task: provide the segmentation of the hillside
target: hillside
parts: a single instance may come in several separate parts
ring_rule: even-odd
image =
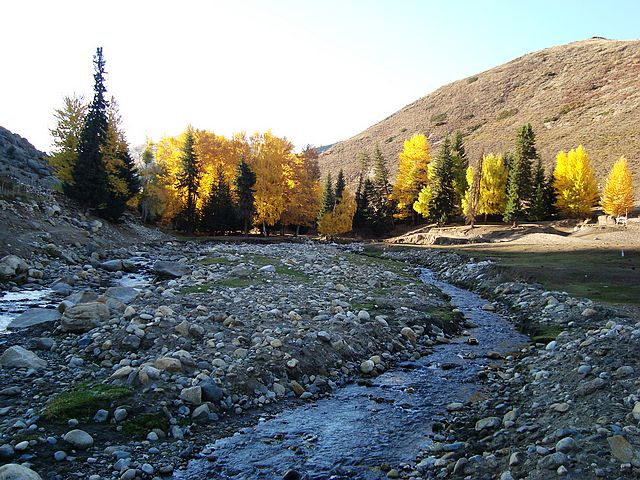
[[[10,183],[16,180],[25,185],[51,188],[56,182],[51,168],[45,159],[45,153],[39,151],[26,139],[0,126],[0,179],[5,179],[4,182]]]
[[[640,185],[640,41],[618,41],[596,38],[551,48],[523,56],[505,64],[444,86],[409,105],[350,139],[336,143],[320,157],[322,171],[336,172],[342,167],[350,184],[355,181],[358,167],[356,157],[361,150],[372,151],[376,143],[380,145],[391,171],[395,176],[403,141],[416,133],[426,133],[433,145],[439,142],[447,132],[461,131],[464,135],[469,158],[474,161],[484,152],[502,152],[512,149],[517,128],[527,122],[531,123],[537,136],[538,150],[547,166],[552,165],[559,150],[566,150],[582,144],[588,149],[599,179],[604,179],[612,163],[621,155],[626,155],[635,174],[636,189]]]

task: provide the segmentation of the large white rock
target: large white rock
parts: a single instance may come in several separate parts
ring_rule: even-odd
[[[0,357],[0,366],[12,368],[31,368],[37,370],[47,367],[46,361],[39,357],[34,353],[19,346],[11,346]]]
[[[0,467],[0,480],[42,480],[39,474],[32,470],[21,465],[17,464],[7,464]]]
[[[87,303],[81,303],[73,306],[65,310],[60,322],[61,328],[64,332],[82,333],[87,332],[105,323],[109,320],[109,309],[104,303],[98,302],[91,302]]]
[[[75,429],[70,431],[64,435],[63,440],[68,443],[72,446],[77,449],[84,450],[93,446],[94,441],[92,437],[88,433],[83,430]]]

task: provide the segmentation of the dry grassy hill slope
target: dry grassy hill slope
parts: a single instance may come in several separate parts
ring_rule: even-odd
[[[517,128],[527,122],[531,123],[537,136],[538,150],[547,166],[552,165],[559,150],[568,150],[582,143],[588,151],[599,178],[603,181],[613,162],[622,154],[629,160],[635,174],[636,187],[640,187],[640,41],[618,41],[596,38],[551,48],[523,56],[505,64],[444,86],[411,104],[352,138],[335,144],[321,156],[321,169],[334,173],[343,168],[349,182],[354,183],[358,168],[356,157],[361,150],[372,151],[376,143],[380,145],[392,173],[396,172],[403,141],[416,133],[426,133],[433,145],[439,142],[447,132],[461,131],[464,135],[469,158],[474,161],[484,152],[512,151]]]

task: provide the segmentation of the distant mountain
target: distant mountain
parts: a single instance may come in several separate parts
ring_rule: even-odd
[[[49,165],[45,158],[46,154],[38,150],[26,139],[0,126],[0,177],[10,180],[16,180],[21,183],[28,185],[50,188],[57,182],[53,175],[52,169]]]
[[[379,144],[394,175],[397,170],[398,156],[404,140],[416,133],[426,133],[434,150],[447,132],[462,131],[469,157],[473,162],[484,152],[502,152],[512,150],[517,128],[527,122],[531,123],[537,136],[537,148],[547,166],[553,165],[557,151],[567,150],[581,144],[587,149],[600,180],[604,180],[613,162],[621,155],[625,155],[633,169],[636,186],[640,198],[640,41],[618,41],[594,38],[528,54],[500,66],[444,86],[407,106],[352,138],[334,144],[319,157],[322,171],[336,172],[343,167],[349,182],[354,183],[359,168],[355,157],[362,150],[372,151],[375,145]]]

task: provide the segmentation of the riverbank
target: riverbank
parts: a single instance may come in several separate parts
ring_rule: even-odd
[[[64,264],[64,278],[52,280],[55,285],[66,284],[72,295],[61,303],[62,317],[3,337],[0,376],[0,429],[2,461],[27,464],[46,478],[72,478],[77,475],[99,478],[147,478],[170,475],[205,445],[287,405],[313,401],[330,395],[337,387],[356,378],[365,383],[399,362],[419,359],[463,328],[464,321],[438,289],[420,283],[416,269],[404,262],[360,255],[357,248],[318,243],[262,245],[165,242],[160,245],[140,245],[95,253],[91,263]],[[113,282],[135,268],[147,269],[156,277],[141,288],[113,287]],[[53,270],[43,276],[42,286],[48,286]]]
[[[496,265],[489,261],[478,262],[455,254],[439,251],[413,250],[388,254],[392,258],[400,258],[427,265],[434,269],[443,280],[480,292],[493,301],[493,308],[504,312],[539,341],[507,358],[501,367],[488,369],[481,373],[488,395],[453,410],[440,440],[416,459],[416,464],[404,470],[400,476],[418,478],[469,478],[532,479],[565,478],[585,479],[610,478],[637,478],[640,474],[639,386],[640,325],[635,308],[598,305],[589,300],[572,298],[564,292],[544,291],[541,286],[505,281]]]

